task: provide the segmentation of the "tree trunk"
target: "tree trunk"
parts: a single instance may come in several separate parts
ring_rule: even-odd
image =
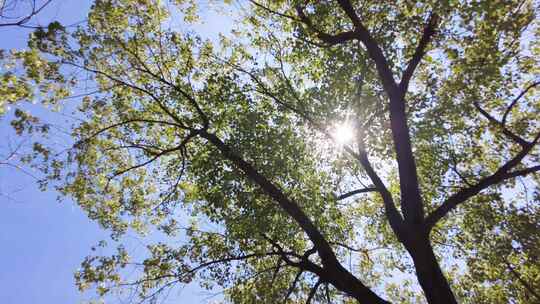
[[[406,247],[412,258],[415,266],[417,277],[425,295],[428,303],[433,304],[458,304],[455,297],[446,278],[442,272],[429,240],[428,237],[417,237],[409,243]]]

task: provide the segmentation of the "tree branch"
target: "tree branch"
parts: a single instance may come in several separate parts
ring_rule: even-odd
[[[76,146],[89,141],[99,135],[110,130],[118,127],[121,126],[132,123],[141,122],[152,124],[160,124],[172,126],[177,127],[184,129],[186,129],[186,127],[182,125],[172,122],[141,118],[138,118],[134,119],[130,119],[117,123],[108,126],[103,128],[89,136],[88,137],[78,141],[73,145]]]
[[[451,196],[441,205],[426,218],[426,226],[428,230],[431,230],[439,220],[440,220],[460,204],[466,201],[483,190],[506,180],[520,176],[524,176],[528,174],[540,171],[540,165],[511,172],[509,171],[513,169],[523,160],[539,141],[540,137],[540,132],[532,142],[527,145],[514,157],[502,166],[493,174],[482,179],[473,186],[461,190]]]
[[[348,31],[335,34],[331,35],[332,34],[325,33],[315,27],[312,22],[307,16],[304,12],[302,7],[298,5],[296,8],[297,13],[301,22],[305,24],[308,28],[316,34],[319,39],[331,46],[343,43],[355,39],[356,34],[352,31]]]
[[[502,131],[504,135],[505,135],[521,146],[524,147],[531,144],[519,136],[515,134],[506,127],[505,124],[499,121],[485,110],[481,107],[477,101],[473,102],[473,103],[475,107],[481,114],[483,116],[487,119],[492,123],[501,128]]]
[[[286,303],[288,299],[292,294],[293,293],[300,278],[303,273],[303,270],[299,270],[292,283],[287,291],[286,295],[284,299],[283,303]]]
[[[540,81],[538,81],[531,84],[522,91],[510,104],[503,115],[501,122],[501,123],[505,127],[508,116],[512,109],[517,103],[528,91],[537,86],[540,85]]]
[[[108,178],[109,181],[132,170],[143,167],[153,162],[164,155],[173,152],[178,151],[184,148],[187,143],[198,134],[198,131],[191,131],[181,142],[180,144],[174,147],[159,151],[160,152],[154,153],[153,157],[144,162],[130,167],[122,170],[116,171],[113,175]],[[105,188],[107,189],[109,182]]]
[[[384,184],[381,179],[375,171],[370,162],[368,156],[363,147],[360,147],[360,153],[356,153],[349,147],[345,145],[344,149],[358,160],[366,172],[366,173],[382,196],[383,201],[387,218],[394,232],[395,232],[399,239],[403,239],[402,236],[403,228],[402,230],[403,219],[401,215],[398,211],[396,207],[391,194]]]
[[[220,151],[223,156],[237,166],[250,180],[256,184],[284,210],[287,214],[293,218],[306,234],[314,245],[322,262],[323,268],[323,272],[317,269],[314,272],[332,282],[336,288],[346,292],[352,296],[359,299],[361,298],[374,303],[388,303],[361,282],[341,265],[327,240],[309,218],[302,210],[297,203],[287,198],[281,189],[256,170],[253,166],[238,155],[228,146],[215,135],[207,132],[206,130],[201,130],[200,135],[207,140]],[[316,265],[308,261],[307,265]],[[302,258],[301,263],[307,261]]]
[[[523,176],[534,173],[540,171],[540,165],[538,165],[536,166],[530,167],[523,169],[510,172],[506,174],[505,179],[508,179]]]
[[[298,20],[296,17],[282,13],[276,11],[271,9],[268,7],[263,5],[256,1],[252,0],[247,0],[251,3],[257,7],[258,7],[272,14],[289,19],[295,21],[300,21],[302,20]]]
[[[510,271],[526,289],[533,295],[540,301],[540,296],[528,282],[524,280],[517,270],[515,270],[513,266],[510,264],[506,258],[504,258],[505,263]]]
[[[344,147],[345,151],[350,154],[359,161],[369,177],[381,194],[385,204],[385,208],[390,219],[395,226],[401,224],[402,219],[394,204],[392,197],[383,182],[374,169],[369,160],[367,154],[364,150],[363,145],[359,141],[359,152],[357,153],[348,146]],[[318,123],[307,113],[299,109],[294,107],[282,100],[275,94],[253,73],[239,66],[224,60],[223,62],[232,66],[239,71],[246,74],[258,85],[259,85],[262,91],[256,91],[262,94],[269,97],[280,105],[298,115],[328,138],[332,140],[333,138],[325,128]],[[290,85],[290,80],[286,79],[286,82],[290,89],[294,92],[294,88]],[[299,102],[301,102],[300,97],[293,93],[294,98]]]
[[[282,246],[277,242],[273,240],[267,236],[263,234],[263,236],[277,251],[280,255],[285,264],[289,266],[295,267],[303,271],[308,271],[313,273],[319,276],[324,276],[324,270],[318,265],[314,263],[309,260],[309,255],[316,252],[315,248],[308,250],[305,254],[301,256],[294,252],[288,252],[284,250]],[[289,258],[293,257],[298,259],[298,261],[294,261]]]
[[[424,218],[424,214],[415,161],[411,146],[409,130],[406,117],[404,97],[395,81],[389,64],[383,52],[376,41],[360,21],[354,10],[349,0],[338,0],[341,7],[351,19],[355,27],[356,38],[361,41],[366,48],[369,56],[374,61],[384,89],[390,100],[390,122],[398,165],[401,195],[401,202],[402,210],[405,220],[416,223],[422,222]]]
[[[310,304],[316,293],[319,287],[322,283],[323,282],[319,279],[315,285],[311,288],[310,292],[306,301],[306,304]]]
[[[419,43],[418,44],[412,58],[409,62],[402,76],[399,86],[404,96],[406,94],[410,80],[412,77],[418,65],[425,54],[426,53],[426,49],[436,31],[437,26],[439,21],[439,16],[435,13],[431,13],[427,23],[423,31],[423,33]]]
[[[73,66],[95,74],[103,76],[111,81],[120,85],[128,87],[136,91],[138,91],[147,95],[155,101],[158,105],[161,110],[162,110],[170,117],[180,126],[181,126],[185,129],[193,129],[184,125],[180,118],[164,105],[160,99],[154,94],[148,90],[135,85],[128,82],[122,79],[117,78],[110,75],[100,70],[93,69],[86,66],[83,66],[74,62],[65,61],[61,61],[61,63]]]
[[[228,257],[217,260],[208,261],[188,270],[181,275],[184,275],[191,274],[209,266],[216,264],[229,262],[236,261],[246,260],[251,258],[269,256],[274,256],[280,254],[276,252],[269,252],[267,253],[256,253],[238,256],[236,256]]]
[[[34,26],[27,26],[26,23],[27,23],[34,17],[38,14],[47,6],[52,2],[52,0],[48,0],[38,7],[35,6],[35,0],[32,4],[32,9],[30,13],[26,16],[22,17],[21,16],[19,20],[13,22],[1,23],[0,22],[0,27],[16,26],[28,28],[37,28]],[[19,17],[17,17],[10,17],[3,15],[3,10],[6,4],[7,0],[2,3],[2,8],[0,8],[0,18],[11,19],[15,19]]]
[[[369,187],[367,188],[354,190],[341,195],[337,196],[337,200],[343,200],[350,197],[355,195],[358,194],[370,192],[377,192],[378,190],[378,188],[373,187]]]
[[[394,80],[393,76],[386,58],[383,53],[378,44],[361,22],[349,0],[338,0],[338,2],[341,7],[349,17],[354,25],[355,29],[351,34],[354,34],[354,37],[362,42],[366,48],[371,59],[375,61],[376,67],[386,92],[390,95],[397,93],[397,85]]]
[[[355,27],[361,27],[362,25],[360,19],[356,13],[354,8],[350,2],[351,1],[345,0],[337,0],[340,6],[345,12],[352,22]]]
[[[203,130],[201,133],[201,137],[205,138],[219,150],[225,158],[232,162],[242,170],[249,178],[263,189],[265,193],[277,202],[283,210],[287,213],[297,222],[317,248],[322,261],[324,265],[333,265],[337,263],[337,259],[328,242],[305,213],[301,209],[296,202],[290,200],[286,196],[280,189],[260,173],[249,163],[240,157],[216,136]]]
[[[133,56],[141,65],[144,68],[142,69],[132,65],[132,69],[133,68],[140,72],[148,74],[153,77],[160,82],[172,88],[186,98],[190,104],[194,107],[198,114],[201,118],[203,122],[204,128],[207,128],[209,124],[209,119],[193,96],[189,94],[178,85],[162,77],[151,71],[151,70],[144,61],[140,57],[137,50],[133,51],[121,40],[117,39],[117,41],[122,48],[127,52]],[[136,42],[138,40],[133,40]]]

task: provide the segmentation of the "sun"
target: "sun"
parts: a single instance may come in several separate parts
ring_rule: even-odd
[[[334,139],[339,145],[343,145],[349,143],[353,140],[354,136],[354,130],[352,126],[350,124],[346,123],[342,123],[340,124],[336,124],[333,129],[331,133],[331,134]]]

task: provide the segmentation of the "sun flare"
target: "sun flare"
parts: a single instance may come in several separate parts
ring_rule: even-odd
[[[350,125],[346,123],[341,123],[343,124],[336,124],[333,129],[332,131],[332,135],[334,139],[338,144],[343,145],[349,143],[353,140],[354,135],[354,131],[351,125]]]

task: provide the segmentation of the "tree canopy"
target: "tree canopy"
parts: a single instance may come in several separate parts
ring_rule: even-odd
[[[10,103],[32,100],[61,106],[66,98],[82,97],[72,127],[73,146],[61,151],[49,145],[46,136],[34,144],[34,153],[26,159],[44,171],[43,185],[52,185],[79,205],[118,240],[128,231],[156,235],[144,260],[135,260],[121,244],[113,256],[88,256],[75,276],[80,289],[95,288],[101,294],[134,292],[142,301],[152,301],[164,295],[169,288],[194,281],[207,288],[223,290],[226,303],[536,303],[540,301],[540,170],[539,29],[537,1],[489,0],[467,1],[268,1],[260,0],[217,3],[197,1],[95,0],[86,23],[67,29],[57,22],[33,32],[27,49],[3,54],[2,61],[12,69],[1,77],[0,93]],[[225,18],[235,18],[235,30],[210,40],[196,30],[212,3]],[[19,134],[34,132],[50,133],[48,128],[28,113],[18,109],[12,124]]]

